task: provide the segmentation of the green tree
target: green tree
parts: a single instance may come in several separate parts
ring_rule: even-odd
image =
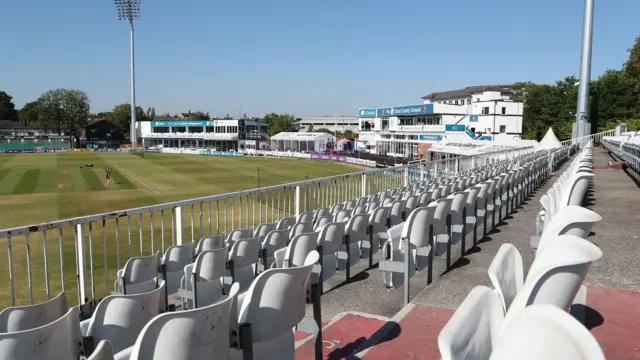
[[[119,128],[123,135],[128,138],[130,134],[131,120],[131,104],[120,104],[115,106],[111,112],[106,114],[105,120],[115,125]],[[148,120],[148,116],[144,112],[142,108],[136,105],[136,121],[143,121]]]
[[[191,114],[189,116],[189,120],[210,120],[210,117],[209,112],[205,113],[201,111],[197,111],[195,112],[191,112]]]
[[[18,113],[15,108],[15,104],[13,102],[13,98],[7,93],[3,91],[0,91],[0,120],[18,121]]]
[[[311,124],[307,127],[306,131],[309,132],[313,132],[314,130],[313,124]]]
[[[356,138],[357,136],[357,134],[350,130],[346,130],[342,133],[342,137],[346,138],[350,140],[352,140]]]
[[[149,121],[150,120],[154,120],[156,116],[156,112],[155,107],[149,107],[147,110],[146,115]]]
[[[59,88],[60,89],[50,90],[42,94],[37,101],[41,104],[42,109],[38,123],[44,125],[43,127],[57,130],[60,133],[65,130],[71,138],[75,138],[79,143],[79,132],[87,123],[90,108],[88,95],[84,92],[79,90]]]
[[[635,40],[634,45],[629,50],[628,48],[629,56],[628,60],[624,63],[624,71],[628,77],[632,82],[636,88],[640,88],[640,35]]]
[[[19,112],[19,120],[21,125],[25,127],[31,127],[38,126],[38,120],[41,118],[42,108],[41,104],[37,101],[26,103],[23,107]]]
[[[293,115],[289,114],[283,114],[269,113],[262,118],[261,121],[268,124],[269,132],[269,137],[281,132],[297,132],[299,128],[299,124],[295,121],[296,119]]]

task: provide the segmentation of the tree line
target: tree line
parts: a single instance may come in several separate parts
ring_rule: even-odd
[[[78,138],[81,129],[86,126],[89,119],[102,118],[118,127],[124,135],[128,138],[131,121],[131,104],[118,104],[111,111],[94,114],[90,113],[90,100],[86,92],[75,89],[60,88],[44,92],[34,101],[25,104],[22,109],[16,109],[11,96],[6,92],[0,90],[0,120],[18,121],[23,127],[41,128]],[[617,123],[625,122],[631,131],[640,130],[640,35],[629,50],[629,57],[620,69],[609,69],[592,82],[589,99],[590,119],[593,133],[614,128]],[[561,140],[570,139],[575,116],[578,93],[578,78],[569,76],[552,84],[535,84],[531,82],[518,82],[513,87],[513,100],[524,102],[523,129],[523,138],[540,140],[549,127],[553,127],[557,137]],[[269,124],[269,136],[282,132],[298,132],[300,119],[291,114],[268,113],[264,117],[251,119]],[[157,118],[155,108],[151,107],[144,111],[142,107],[136,106],[136,117],[137,121],[149,121]],[[348,130],[343,132],[334,132],[324,128],[314,129],[311,125],[306,131],[325,132],[352,139],[358,135]],[[187,118],[191,120],[208,120],[212,118],[208,112],[197,111],[188,113]],[[171,114],[159,115],[164,121],[174,118]],[[232,119],[228,113],[224,118]],[[240,117],[247,119],[246,113]]]

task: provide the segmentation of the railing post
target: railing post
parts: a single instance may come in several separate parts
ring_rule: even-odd
[[[471,156],[471,169],[474,169],[476,166],[476,160],[475,156]]]
[[[300,214],[300,205],[301,201],[300,190],[300,186],[296,186],[295,195],[295,217],[297,218]]]
[[[408,184],[409,170],[409,166],[405,167],[403,173],[404,173],[403,178],[403,186],[407,186]]]
[[[366,197],[367,195],[367,174],[363,174],[362,177],[362,188],[361,195],[362,197]]]
[[[88,300],[86,293],[86,265],[85,252],[84,237],[83,224],[76,224],[76,247],[77,275],[78,286],[79,300],[80,304],[85,304]]]
[[[183,233],[182,212],[182,207],[176,207],[175,210],[175,227],[176,241],[176,245],[183,245]]]

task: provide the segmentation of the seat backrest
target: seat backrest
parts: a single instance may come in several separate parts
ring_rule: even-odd
[[[322,228],[322,227],[331,222],[332,222],[333,218],[333,216],[322,216],[317,219],[314,226],[314,230],[316,231],[320,231]]]
[[[319,233],[317,241],[317,245],[322,247],[322,252],[321,256],[327,255],[334,254],[339,251],[341,246],[342,246],[345,232],[345,223],[339,223],[335,222],[326,224]]]
[[[367,235],[368,231],[369,221],[369,216],[366,214],[359,214],[351,217],[345,226],[345,235],[349,235],[349,243],[352,243],[368,239]]]
[[[219,300],[223,292],[224,278],[227,274],[227,247],[219,249],[205,251],[199,254],[194,264],[191,276],[187,281],[191,283],[191,289],[195,290],[197,298],[197,303],[192,306],[200,307],[209,305]]]
[[[372,211],[380,206],[380,204],[376,201],[372,201],[367,204],[366,211],[368,213],[372,212]]]
[[[434,235],[444,234],[446,230],[446,224],[447,218],[450,212],[450,206],[452,199],[448,198],[442,198],[435,201],[436,205],[437,205],[434,214],[433,218],[434,218],[433,224],[434,230]]]
[[[363,205],[359,205],[361,206],[357,206],[352,210],[351,214],[352,216],[355,215],[366,214],[367,212],[367,207]]]
[[[317,249],[319,232],[314,232],[310,233],[305,233],[297,235],[292,239],[285,254],[284,267],[302,266],[308,254]]]
[[[234,312],[233,307],[237,297],[239,286],[235,283],[231,288],[229,296],[224,300],[214,304],[196,309],[177,312],[170,312],[159,315],[152,320],[144,327],[133,348],[130,359],[135,360],[201,360],[210,359],[214,356],[224,359],[229,359],[231,317]]]
[[[281,218],[277,223],[276,231],[277,230],[284,230],[288,229],[294,225],[296,221],[295,222],[295,218]]]
[[[245,239],[252,238],[254,232],[253,228],[250,228],[246,229],[232,230],[229,234],[225,242],[229,248],[230,247],[234,244],[234,242],[241,239]]]
[[[389,217],[390,221],[390,225],[393,226],[401,223],[404,221],[405,201],[401,200],[396,200],[398,201],[393,201],[390,206]]]
[[[501,326],[503,325],[504,317],[500,300],[495,292],[485,286],[477,286],[471,290],[465,299],[458,307],[455,312],[441,331],[438,337],[438,345],[443,360],[466,360],[480,360],[489,359],[493,349],[496,344]]]
[[[194,243],[189,243],[181,245],[173,245],[167,248],[161,264],[165,265],[167,272],[171,272],[182,271],[185,266],[193,262],[194,250]]]
[[[334,222],[342,222],[347,221],[351,214],[351,211],[347,210],[339,210],[334,216]]]
[[[505,313],[509,308],[513,300],[523,286],[524,278],[522,257],[516,247],[508,243],[504,243],[500,248],[489,267],[488,272],[489,277],[496,292],[499,296]]]
[[[267,257],[272,257],[274,252],[287,246],[289,242],[289,230],[286,229],[282,230],[275,230],[268,233],[262,243],[262,248],[267,251]]]
[[[522,310],[510,321],[506,323],[493,349],[491,360],[509,360],[513,359],[524,360],[544,359],[561,360],[567,359],[604,360],[605,356],[598,342],[586,327],[565,311],[550,305],[532,305]]]
[[[415,208],[417,207],[418,203],[418,197],[417,195],[414,195],[407,197],[405,201],[405,212],[410,212]]]
[[[297,235],[305,233],[308,233],[313,232],[313,225],[314,225],[313,221],[310,221],[306,222],[299,222],[293,225],[291,229],[290,228],[289,238],[292,239]]]
[[[251,336],[254,343],[263,342],[276,338],[295,327],[305,317],[306,303],[306,296],[312,267],[320,260],[317,251],[312,251],[307,256],[301,266],[282,269],[270,269],[260,274],[251,285],[239,311],[239,326],[250,324]],[[287,345],[293,348],[293,342]]]
[[[156,278],[158,274],[159,256],[159,251],[154,254],[149,256],[133,257],[129,259],[125,265],[121,280],[125,282],[125,289],[127,294],[141,293],[150,291],[156,288]]]
[[[311,222],[314,220],[315,216],[314,212],[304,212],[299,214],[296,220],[297,223],[302,223]]]
[[[373,211],[373,212],[369,217],[369,225],[372,226],[372,230],[374,234],[384,232],[387,230],[388,219],[389,213],[390,208],[386,207],[379,207]]]
[[[32,360],[34,359],[43,360],[77,359],[83,350],[82,343],[82,338],[79,320],[79,311],[78,307],[72,307],[63,316],[52,322],[42,326],[28,330],[6,333],[0,333],[0,359],[23,360]]]
[[[241,239],[235,242],[229,253],[228,259],[233,261],[233,267],[244,267],[249,266],[258,262],[259,254],[261,247],[261,243],[259,238],[252,238],[248,239],[244,238],[246,239]]]
[[[342,210],[343,208],[343,204],[336,204],[332,206],[330,212],[331,215],[335,215],[337,212]]]
[[[314,220],[316,220],[321,217],[330,216],[331,216],[331,212],[329,208],[321,208],[314,211]]]
[[[424,207],[419,207],[413,210],[405,222],[402,229],[401,238],[409,238],[410,243],[416,246],[416,248],[423,248],[430,245],[430,229],[437,204],[434,202],[429,205]]]
[[[260,224],[256,229],[252,237],[255,238],[261,238],[261,242],[269,232],[275,230],[276,226],[276,223],[266,223],[264,224]]]
[[[52,299],[42,303],[31,305],[11,307],[6,308],[0,312],[0,333],[5,333],[21,331],[37,328],[50,323],[65,315],[68,310],[66,293],[62,292]]]
[[[602,251],[591,242],[572,235],[561,235],[551,240],[541,250],[528,271],[522,290],[515,296],[505,318],[510,319],[519,311],[532,304],[551,304],[563,309],[568,309],[572,303],[587,273],[591,263],[602,256]]]
[[[95,343],[104,340],[108,340],[116,353],[133,345],[145,325],[160,313],[160,302],[165,290],[165,282],[161,280],[157,289],[146,293],[130,295],[110,295],[104,298],[98,305],[93,313],[89,327],[87,331],[87,336],[92,336]]]
[[[196,255],[206,250],[212,250],[224,247],[225,234],[217,234],[219,235],[208,236],[201,238],[196,247]]]
[[[462,218],[463,209],[465,209],[466,205],[467,192],[463,191],[457,191],[447,196],[451,201],[450,207],[450,211],[452,219],[452,223],[462,223],[463,219]]]
[[[558,210],[555,216],[548,221],[538,245],[537,253],[540,252],[545,243],[549,241],[550,239],[559,235],[574,235],[586,239],[595,223],[603,219],[601,216],[593,211],[579,206],[564,206]]]

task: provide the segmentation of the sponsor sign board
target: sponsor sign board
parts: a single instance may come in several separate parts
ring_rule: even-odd
[[[419,135],[419,140],[422,141],[441,141],[442,139],[442,135],[438,134],[423,134]]]
[[[238,157],[246,155],[242,152],[222,151],[200,151],[200,155],[211,156],[221,156]]]
[[[310,158],[313,160],[324,160],[342,162],[346,162],[346,157],[343,156],[333,155],[317,154],[313,153],[315,154],[311,154]]]
[[[445,125],[445,131],[450,132],[461,132],[465,131],[465,125],[457,124],[449,124]]]

